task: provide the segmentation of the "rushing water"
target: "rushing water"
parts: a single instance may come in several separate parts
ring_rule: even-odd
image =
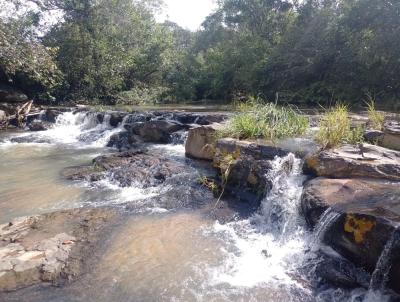
[[[334,288],[325,288],[322,293],[317,293],[306,274],[302,272],[303,263],[309,260],[310,244],[316,245],[315,236],[306,229],[304,220],[299,213],[299,204],[304,178],[301,172],[301,161],[292,154],[282,158],[276,158],[272,163],[272,169],[264,175],[273,182],[273,188],[262,201],[260,209],[248,219],[239,218],[224,224],[202,214],[202,210],[165,209],[156,204],[146,204],[145,200],[163,193],[168,187],[144,189],[137,187],[121,188],[110,179],[102,181],[94,186],[80,182],[75,183],[64,181],[59,172],[65,167],[89,163],[91,159],[98,155],[111,152],[105,146],[112,135],[123,129],[123,122],[118,128],[111,127],[109,114],[100,123],[95,114],[67,112],[59,116],[55,127],[47,131],[35,133],[4,132],[0,134],[0,224],[18,216],[28,215],[75,207],[136,203],[136,212],[119,226],[112,237],[105,239],[107,243],[96,266],[79,280],[63,288],[27,289],[9,296],[11,301],[114,301],[118,302],[133,301],[322,301],[373,301],[383,297],[373,291],[375,299],[362,288],[351,292]],[[180,162],[187,163],[181,141],[186,136],[180,135],[176,140],[176,144],[149,146],[154,151],[159,151]],[[328,212],[322,220],[326,225],[336,218],[335,213]]]

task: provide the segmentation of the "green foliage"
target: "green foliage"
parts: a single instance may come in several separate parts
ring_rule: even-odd
[[[285,107],[281,107],[273,103],[264,104],[258,99],[254,99],[246,103],[239,105],[239,112],[227,122],[227,124],[225,128],[217,132],[217,135],[221,137],[235,137],[240,139],[261,138],[272,140],[288,137],[292,137],[304,134],[309,125],[309,119],[303,116],[294,108],[289,106]]]
[[[375,102],[371,97],[369,101],[369,102],[366,103],[368,112],[369,124],[372,129],[379,130],[383,130],[385,117],[383,113],[377,111],[375,106]]]
[[[359,126],[352,128],[351,125],[347,106],[345,105],[339,104],[334,107],[326,111],[320,120],[319,125],[319,129],[316,138],[317,142],[325,149],[333,148],[339,146],[344,143],[354,144],[363,142],[364,128]]]
[[[128,91],[124,91],[118,94],[116,104],[134,105],[153,104],[159,103],[162,99],[164,94],[169,90],[165,87],[153,86],[141,85],[137,85],[137,86]]]
[[[50,91],[61,81],[61,74],[58,69],[54,60],[57,52],[57,47],[45,47],[41,43],[35,30],[37,23],[37,15],[30,12],[24,14],[15,18],[0,18],[0,79],[9,83],[18,85],[26,91],[34,94]]]
[[[201,30],[192,33],[171,22],[157,23],[154,14],[162,8],[161,0],[75,0],[0,0],[0,4],[14,2],[16,8],[28,3],[37,9],[20,10],[15,14],[1,14],[0,21],[0,81],[12,81],[16,86],[24,84],[43,93],[57,91],[59,99],[95,99],[108,104],[117,101],[131,103],[180,102],[210,99],[214,101],[232,101],[236,95],[259,95],[266,99],[274,99],[287,103],[301,103],[306,105],[329,104],[345,99],[361,105],[366,93],[372,93],[379,108],[387,102],[398,110],[400,85],[400,2],[391,0],[339,0],[321,1],[309,0],[299,1],[277,0],[220,0],[216,11],[205,19]],[[251,124],[260,120],[251,114],[237,117],[236,123],[245,136],[274,136],[279,130],[265,133]],[[42,26],[46,14],[55,9],[64,15],[51,27]],[[372,127],[380,127],[380,118],[373,107]]]

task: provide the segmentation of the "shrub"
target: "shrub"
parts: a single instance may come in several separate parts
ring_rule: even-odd
[[[343,143],[347,143],[354,144],[363,142],[363,138],[364,128],[359,126],[351,129],[351,125],[347,106],[339,104],[332,108],[326,111],[320,121],[319,126],[319,130],[316,137],[317,142],[321,144],[324,149],[329,148],[337,147]]]
[[[220,137],[233,137],[241,139],[258,138],[263,138],[272,140],[304,134],[307,129],[309,124],[309,120],[292,107],[282,107],[272,103],[263,103],[258,99],[253,99],[248,102],[238,105],[238,113],[230,119],[228,121],[226,127],[216,134]]]
[[[375,102],[371,97],[367,103],[366,102],[367,107],[369,122],[370,127],[372,127],[372,129],[379,130],[383,130],[384,126],[384,119],[385,119],[384,115],[380,112],[377,111],[375,106]]]

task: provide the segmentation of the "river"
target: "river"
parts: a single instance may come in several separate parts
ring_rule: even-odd
[[[263,201],[259,210],[245,218],[239,215],[225,223],[205,214],[201,208],[165,208],[159,204],[144,202],[168,189],[162,186],[144,189],[139,187],[120,187],[109,178],[95,185],[83,182],[71,182],[62,178],[61,171],[66,167],[90,163],[94,157],[116,151],[105,147],[110,136],[123,128],[112,128],[107,118],[100,124],[90,116],[67,112],[58,117],[56,125],[53,129],[38,133],[10,131],[0,133],[0,223],[5,223],[16,217],[44,213],[62,209],[104,206],[121,207],[131,203],[134,207],[126,219],[117,226],[112,235],[104,238],[105,243],[94,266],[76,281],[62,287],[33,287],[5,295],[7,301],[113,301],[117,302],[162,301],[274,301],[379,301],[384,301],[384,297],[378,294],[373,296],[364,289],[348,290],[323,285],[317,287],[311,271],[318,260],[311,247],[315,242],[315,235],[307,229],[304,220],[298,211],[304,177],[301,172],[301,160],[290,154],[285,158],[276,158],[273,162],[273,169],[265,175],[273,181],[273,188]],[[172,159],[190,166],[195,174],[205,167],[185,158],[183,143],[166,145],[149,145],[148,148],[167,154]],[[292,160],[294,168],[288,173],[281,173],[284,160]]]

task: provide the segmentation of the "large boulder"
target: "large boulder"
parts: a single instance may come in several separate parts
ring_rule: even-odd
[[[65,168],[62,173],[65,178],[72,180],[76,180],[97,181],[107,176],[112,178],[114,182],[123,187],[127,187],[134,186],[144,188],[153,187],[162,184],[169,178],[175,175],[182,173],[186,170],[186,166],[167,158],[158,153],[148,153],[142,150],[131,150],[97,157],[93,161],[93,165],[89,166],[73,167]]]
[[[185,126],[177,122],[172,121],[160,120],[155,120],[142,123],[136,123],[132,125],[132,129],[133,133],[140,136],[145,142],[160,143],[169,143],[171,140],[171,134],[185,128]]]
[[[331,150],[324,150],[313,154],[307,157],[305,161],[304,168],[305,173],[334,178],[343,178],[364,177],[393,180],[400,180],[400,152],[387,149],[377,146],[367,144],[363,144],[358,146],[345,145],[339,148]]]
[[[0,301],[2,291],[11,291],[36,284],[45,283],[56,285],[75,278],[80,274],[92,255],[95,244],[100,241],[99,236],[107,224],[117,217],[115,209],[76,209],[36,216],[15,219],[9,223],[0,225]]]
[[[384,131],[384,136],[381,145],[387,148],[393,149],[396,150],[400,150],[400,122],[394,121],[390,121],[385,124]]]
[[[358,178],[352,179],[332,179],[321,177],[310,180],[305,184],[301,200],[301,205],[302,211],[307,221],[310,226],[315,226],[324,212],[329,208],[339,209],[343,211],[363,210],[367,211],[369,210],[373,211],[377,208],[381,209],[383,213],[388,213],[388,211],[400,205],[400,182],[390,182],[382,180],[372,179],[362,179]]]
[[[265,196],[272,186],[272,180],[266,176],[268,172],[272,167],[271,161],[277,156],[281,157],[289,154],[282,149],[272,145],[258,144],[254,142],[242,141],[231,139],[221,139],[217,141],[213,161],[213,165],[217,170],[222,183],[225,183],[225,191],[238,199],[258,206],[260,202]],[[283,173],[292,167],[293,163],[289,157],[283,165]]]
[[[186,155],[190,157],[198,159],[211,160],[213,159],[215,151],[214,145],[216,140],[215,136],[215,132],[223,126],[220,124],[215,123],[207,126],[201,126],[190,129],[188,133],[188,137],[186,141],[185,148]]]
[[[400,261],[399,237],[395,242],[391,242],[394,232],[400,225],[400,182],[391,182],[373,179],[329,179],[320,177],[310,181],[306,185],[301,199],[302,210],[309,224],[314,225],[319,222],[319,233],[323,242],[331,247],[344,257],[370,273],[374,271],[383,252],[392,254],[390,259],[383,259],[390,261],[391,269],[387,272],[389,276],[389,286],[399,292],[400,286],[397,281],[400,276]]]
[[[134,147],[135,145],[139,140],[137,136],[133,134],[129,131],[122,131],[117,133],[116,133],[111,136],[108,143],[107,142],[107,147],[117,148],[120,151],[124,151]]]

